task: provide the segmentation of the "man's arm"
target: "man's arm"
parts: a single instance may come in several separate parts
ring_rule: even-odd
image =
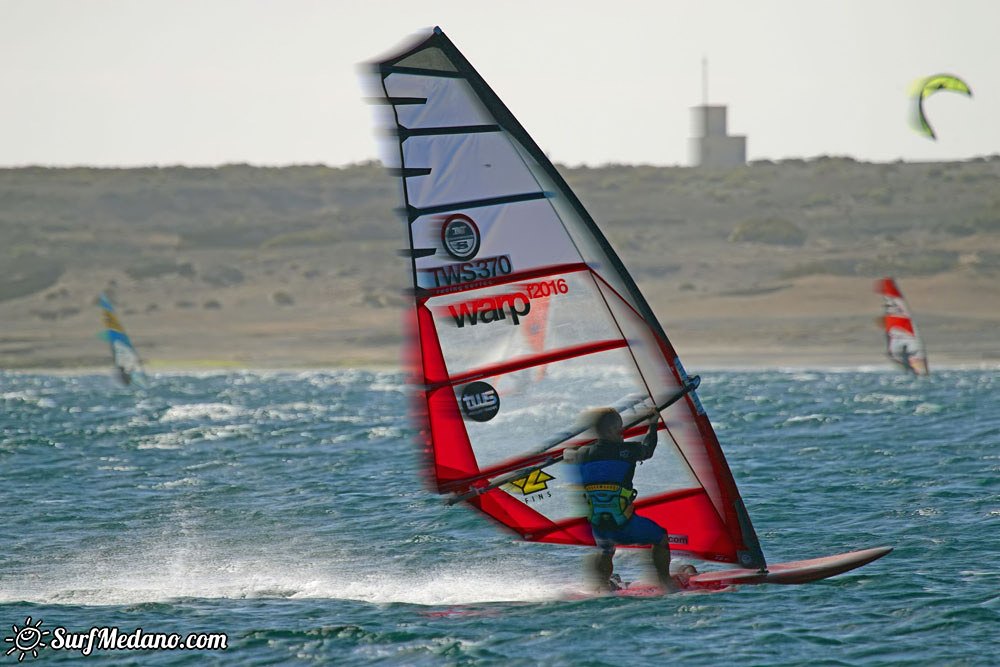
[[[588,453],[593,449],[593,444],[577,447],[568,447],[563,450],[563,462],[568,463],[583,463]]]
[[[650,419],[648,432],[640,446],[640,453],[637,460],[645,460],[651,458],[654,454],[657,443],[657,435],[659,416],[656,412]]]

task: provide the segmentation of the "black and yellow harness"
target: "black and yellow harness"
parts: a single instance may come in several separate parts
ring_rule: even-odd
[[[583,485],[588,505],[588,517],[591,524],[601,530],[615,530],[624,526],[632,517],[634,512],[633,503],[637,495],[637,491],[616,483],[592,483]]]

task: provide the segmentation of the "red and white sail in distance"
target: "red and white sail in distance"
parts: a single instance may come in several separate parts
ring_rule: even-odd
[[[418,407],[414,410],[426,442],[431,477],[437,492],[462,494],[543,461],[565,448],[593,441],[594,433],[577,425],[586,409],[619,407],[626,425],[694,385],[638,288],[598,227],[551,163],[493,91],[439,28],[374,66],[379,91],[374,101],[392,138],[385,158],[401,182],[414,292],[412,340]],[[673,549],[703,559],[763,568],[764,558],[732,475],[706,413],[693,390],[660,412],[659,443],[655,456],[636,468],[637,511],[668,529]],[[559,461],[466,501],[527,540],[584,545],[593,543],[575,467]],[[627,439],[642,439],[645,423],[625,431]]]
[[[929,375],[925,349],[914,322],[909,308],[894,279],[886,277],[876,282],[874,290],[884,296],[884,329],[887,341],[887,354],[891,359],[917,375]]]

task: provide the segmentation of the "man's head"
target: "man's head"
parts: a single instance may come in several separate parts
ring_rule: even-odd
[[[622,439],[622,433],[623,423],[620,415],[614,408],[605,408],[592,411],[593,427],[600,439],[616,441]]]

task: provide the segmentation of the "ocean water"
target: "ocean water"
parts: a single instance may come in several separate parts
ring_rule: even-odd
[[[93,626],[151,633],[225,632],[226,651],[60,651],[38,647],[38,660],[86,660],[164,664],[236,663],[589,665],[666,664],[992,665],[1000,661],[1000,372],[985,370],[942,371],[920,380],[885,371],[703,372],[699,395],[713,421],[769,562],[796,560],[886,544],[896,551],[861,569],[825,581],[799,586],[744,586],[732,591],[648,599],[566,599],[581,583],[582,548],[518,542],[467,508],[446,506],[422,486],[401,375],[346,370],[323,372],[159,375],[145,392],[117,387],[107,375],[0,374],[0,639],[0,662],[16,663],[15,625],[86,633]],[[643,574],[643,552],[627,551],[616,557],[616,567],[628,580]]]

